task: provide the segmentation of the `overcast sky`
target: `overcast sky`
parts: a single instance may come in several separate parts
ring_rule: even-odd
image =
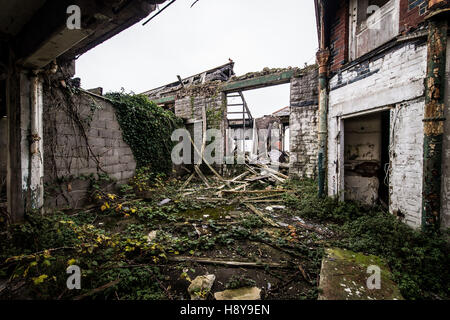
[[[279,0],[275,1],[253,0],[200,0],[193,8],[189,8],[195,0],[179,0],[145,26],[139,23],[81,56],[77,61],[76,76],[81,78],[82,88],[104,87],[104,92],[121,90],[122,86],[127,92],[131,91],[139,93],[177,80],[176,74],[183,78],[215,67],[227,63],[230,57],[235,63],[235,71],[237,75],[261,70],[265,67],[278,68],[293,66],[303,67],[305,63],[314,63],[317,49],[317,38],[313,0]],[[289,105],[289,84],[275,87],[244,92],[252,113],[257,118]]]

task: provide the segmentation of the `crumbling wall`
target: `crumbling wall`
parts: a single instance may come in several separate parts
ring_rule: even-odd
[[[318,75],[317,70],[311,70],[309,73],[291,80],[290,113],[290,121],[289,125],[290,131],[290,175],[295,177],[304,178],[317,178],[317,147],[318,135],[317,131],[318,119]]]
[[[444,228],[450,228],[450,36],[447,40],[447,49],[446,72],[446,90],[445,94],[446,100],[446,105],[445,116],[447,120],[444,124],[443,154],[442,173],[443,173],[442,180],[442,207],[441,211],[442,221],[441,226]]]
[[[175,101],[175,115],[183,119],[198,149],[200,150],[203,138],[202,133],[203,109],[205,110],[207,129],[218,129],[221,133],[221,137],[225,137],[225,133],[227,128],[226,120],[227,116],[226,98],[224,93],[217,90],[217,88],[211,91],[211,87],[210,89],[203,92],[198,90],[192,90],[184,92],[187,96],[182,96]],[[221,140],[217,142],[223,147],[218,149],[215,154],[217,158],[224,159],[225,153],[225,141],[219,137],[216,137]],[[217,169],[221,166],[214,164]]]
[[[382,54],[369,59],[340,72],[331,78],[330,85],[328,125],[328,192],[330,196],[339,196],[343,199],[344,182],[342,122],[344,116],[358,115],[358,113],[379,111],[383,108],[395,106],[391,113],[391,123],[395,117],[400,123],[390,124],[393,131],[391,138],[390,208],[391,213],[400,209],[410,225],[419,226],[421,218],[422,164],[423,137],[424,81],[426,74],[427,48],[425,40],[421,39],[402,44]],[[399,112],[397,118],[395,112]]]
[[[44,157],[45,163],[46,207],[70,207],[77,208],[83,206],[89,200],[91,180],[87,176],[94,175],[94,179],[103,174],[116,180],[116,185],[124,183],[134,175],[136,164],[131,149],[123,140],[121,129],[117,120],[113,105],[106,99],[82,91],[74,95],[72,107],[65,104],[57,106],[54,98],[47,90],[44,97],[44,116],[46,120],[44,124]],[[57,88],[59,92],[64,89]],[[73,106],[76,110],[71,109]]]
[[[212,96],[205,95],[195,96],[187,96],[182,98],[175,101],[175,115],[187,121],[192,120],[202,120],[202,108],[205,107],[207,118],[207,123],[214,125],[220,124],[226,117],[226,108],[224,105],[225,97],[223,93],[218,93]]]
[[[205,106],[207,118],[208,128],[220,129],[224,138],[228,126],[227,117],[226,92],[242,91],[279,84],[290,80],[291,85],[290,102],[290,155],[291,175],[299,177],[317,178],[317,138],[318,78],[317,66],[312,65],[301,69],[297,68],[273,69],[266,68],[262,71],[249,73],[239,77],[233,77],[225,82],[217,81],[195,84],[173,91],[168,91],[161,95],[162,89],[171,89],[171,85],[148,91],[144,93],[152,100],[157,100],[163,98],[170,98],[175,101],[174,105],[175,115],[185,120],[186,127],[192,132],[198,132],[199,124],[202,120],[202,107]],[[248,84],[237,86],[232,86],[249,79]],[[260,82],[254,81],[259,78],[264,80]],[[262,128],[268,128],[266,125],[258,126]],[[194,122],[196,126],[194,131]]]
[[[331,71],[335,71],[342,67],[346,63],[348,62],[349,24],[349,0],[335,0],[337,3],[337,7],[338,7],[331,23],[330,46],[330,67]]]

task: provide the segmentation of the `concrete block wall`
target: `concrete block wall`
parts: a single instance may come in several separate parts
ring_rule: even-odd
[[[213,97],[207,96],[189,96],[179,99],[175,100],[175,115],[185,120],[202,120],[202,107],[204,106],[207,113],[211,112],[218,113],[222,113],[224,119],[226,119],[226,108],[224,108],[224,102],[225,97],[223,93],[219,93]]]
[[[416,200],[421,198],[422,173],[423,169],[421,163],[423,144],[423,135],[424,81],[426,74],[427,47],[424,40],[418,40],[402,44],[381,55],[372,58],[334,75],[330,81],[330,87],[328,125],[328,192],[330,196],[338,196],[343,197],[344,184],[343,165],[343,118],[364,113],[380,111],[386,107],[395,107],[391,112],[391,119],[396,109],[401,108],[399,119],[404,116],[404,120],[395,126],[393,155],[398,155],[392,159],[390,190],[390,211],[403,209],[402,213],[407,216],[407,220],[410,225],[417,226],[420,220],[421,204]]]
[[[290,175],[294,177],[305,178],[317,178],[317,147],[318,135],[317,131],[318,121],[318,76],[317,69],[309,73],[298,78],[291,79],[290,114]]]
[[[132,151],[128,145],[124,142],[121,129],[116,117],[114,108],[109,101],[86,93],[81,93],[78,97],[77,106],[80,119],[84,119],[88,145],[82,133],[74,123],[71,116],[62,109],[51,112],[52,107],[44,98],[45,112],[49,113],[50,119],[53,115],[56,121],[44,121],[44,138],[45,182],[49,185],[54,184],[57,178],[69,181],[61,185],[60,192],[46,199],[46,205],[53,207],[80,207],[85,204],[89,195],[89,181],[78,177],[94,174],[106,174],[117,181],[117,185],[125,183],[134,175],[136,164]]]

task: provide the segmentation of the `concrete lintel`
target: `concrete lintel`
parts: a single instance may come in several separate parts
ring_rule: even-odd
[[[70,49],[76,44],[90,36],[94,32],[91,30],[70,30],[64,27],[61,31],[57,33],[42,45],[39,49],[29,56],[22,61],[22,65],[27,68],[36,69],[43,68],[57,57],[61,56],[63,54]]]
[[[54,59],[60,57],[66,60],[70,60],[108,39],[141,20],[156,8],[155,3],[160,3],[164,0],[148,0],[126,1],[116,4],[102,1],[78,0],[60,0],[58,1],[47,1],[24,26],[19,34],[14,39],[14,51],[19,63],[29,68],[35,69],[42,68]],[[69,30],[66,25],[68,17],[67,8],[71,5],[79,5],[81,12],[81,30]]]
[[[229,82],[221,86],[221,91],[226,92],[232,92],[244,90],[249,90],[272,86],[287,83],[289,83],[295,75],[295,70],[289,70],[284,72],[262,76],[244,80],[239,81],[235,81]]]
[[[174,103],[176,99],[176,97],[174,96],[166,96],[168,97],[164,97],[156,100],[152,100],[155,104],[159,104]]]

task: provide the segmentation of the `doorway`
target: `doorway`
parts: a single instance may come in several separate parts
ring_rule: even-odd
[[[389,152],[390,130],[390,110],[383,111],[344,119],[344,176],[345,200],[354,200],[367,205],[373,205],[380,204],[387,207],[389,202]]]

